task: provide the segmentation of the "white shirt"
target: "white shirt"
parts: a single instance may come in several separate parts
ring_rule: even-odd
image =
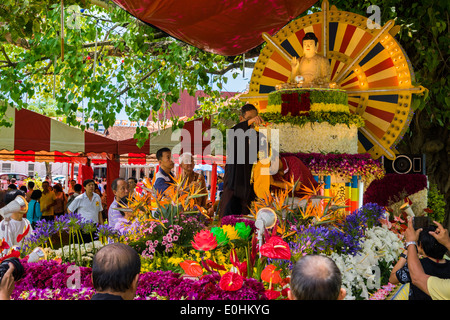
[[[83,218],[87,220],[91,220],[98,224],[99,221],[99,213],[103,210],[100,196],[94,192],[91,201],[88,197],[85,192],[75,198],[68,207],[68,210],[71,212],[77,211]]]
[[[21,247],[22,243],[23,243],[23,239],[27,238],[31,236],[33,230],[30,224],[30,221],[23,217],[21,221],[12,219],[4,220],[0,221],[0,240],[2,239],[7,242],[10,247],[17,246]],[[30,229],[27,235],[19,242],[17,242],[17,236],[23,234],[24,230],[29,226],[30,225]],[[7,253],[11,249],[5,249],[3,254]]]

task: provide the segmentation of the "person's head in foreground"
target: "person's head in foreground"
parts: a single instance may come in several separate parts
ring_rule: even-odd
[[[288,294],[289,299],[294,300],[343,300],[346,295],[346,290],[341,287],[342,283],[342,278],[340,270],[332,259],[326,256],[318,255],[306,255],[297,261],[292,270],[290,284],[290,290]]]
[[[419,234],[419,238],[417,242],[418,244],[418,250],[419,254],[426,255],[427,257],[439,260],[443,260],[445,255],[447,251],[447,248],[436,240],[436,238],[431,235],[430,232],[436,232],[437,226],[431,225],[423,228],[422,229]]]
[[[112,243],[101,248],[94,256],[92,268],[92,280],[94,288],[98,294],[105,293],[119,296],[126,300],[131,300],[135,297],[141,265],[139,255],[134,249],[127,245],[120,243]]]
[[[240,118],[239,116],[240,122],[252,119],[258,116],[258,111],[256,107],[254,105],[250,104],[245,104],[241,109]]]

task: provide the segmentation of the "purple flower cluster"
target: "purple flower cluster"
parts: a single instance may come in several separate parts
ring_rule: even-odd
[[[254,279],[245,279],[242,288],[233,292],[224,291],[219,287],[220,275],[216,273],[204,276],[200,281],[182,277],[179,273],[175,273],[171,271],[158,271],[154,272],[147,272],[140,275],[135,300],[157,299],[156,295],[172,300],[186,299],[193,300],[253,300],[266,299],[263,284]],[[79,289],[68,288],[69,279],[73,273],[69,268],[72,264],[59,264],[55,261],[42,261],[35,263],[29,263],[22,261],[25,271],[25,277],[16,282],[11,298],[16,300],[27,299],[35,299],[88,300],[96,292],[93,288],[91,277],[92,268],[79,267],[80,275],[80,285]]]
[[[312,172],[326,174],[335,174],[344,177],[350,177],[353,175],[370,176],[374,176],[381,179],[384,175],[384,170],[380,161],[371,159],[370,154],[339,154],[301,153],[285,153],[281,155],[289,156],[287,155],[298,157]]]
[[[178,300],[182,299],[193,300],[265,300],[266,298],[264,293],[265,289],[262,283],[254,279],[245,279],[242,288],[236,291],[225,291],[221,289],[219,285],[220,279],[220,275],[217,273],[206,275],[199,280],[193,280],[188,278],[180,277],[180,274],[169,271],[159,271],[155,272],[148,272],[140,275],[137,292],[137,300],[146,299],[154,292],[159,296],[167,297],[170,300]],[[151,298],[156,300],[156,297]]]
[[[310,226],[301,225],[300,227],[296,227],[297,233],[290,245],[292,254],[298,256],[306,254],[325,253],[335,252],[345,254],[355,254],[361,250],[361,241],[365,236],[365,231],[368,227],[372,227],[379,224],[379,220],[384,213],[384,208],[376,204],[371,203],[363,206],[359,209],[350,214],[341,222],[336,224],[336,227],[328,225]]]
[[[69,213],[64,215],[58,216],[52,221],[42,220],[38,221],[31,235],[26,239],[24,248],[28,249],[44,245],[49,239],[60,232],[71,232],[81,230],[86,233],[96,234],[99,236],[113,237],[118,234],[113,229],[106,225],[99,225],[91,221],[87,221],[79,213]]]
[[[14,299],[20,299],[20,294],[25,291],[33,292],[36,296],[35,298],[37,299],[45,297],[49,288],[53,290],[61,290],[58,295],[62,299],[68,299],[74,295],[78,294],[80,290],[68,288],[73,271],[68,270],[69,266],[74,265],[69,263],[65,264],[59,264],[53,260],[48,261],[44,260],[37,262],[31,263],[21,260],[22,264],[24,267],[24,277],[15,283],[15,288],[11,296]],[[80,272],[80,288],[92,288],[91,273],[91,269],[86,267],[78,267]]]

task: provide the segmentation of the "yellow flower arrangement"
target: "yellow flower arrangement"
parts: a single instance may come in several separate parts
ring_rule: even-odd
[[[240,239],[239,235],[238,235],[236,230],[235,230],[234,226],[228,225],[223,225],[222,228],[223,230],[227,235],[230,240]]]
[[[349,111],[350,113],[349,106],[344,104],[326,103],[312,103],[310,106],[310,111],[319,112],[342,112],[349,113]],[[281,105],[277,104],[278,105],[267,105],[265,110],[259,111],[262,113],[281,113]]]
[[[349,107],[348,105],[341,104],[337,104],[331,103],[333,104],[327,103],[312,103],[310,107],[311,111],[320,112],[343,112],[348,113],[350,112]]]
[[[180,257],[174,256],[168,258],[168,263],[169,263],[176,266],[180,264],[180,262],[184,261],[184,259]]]
[[[281,113],[281,105],[267,105],[266,109],[264,111],[260,111],[263,113],[268,112]]]

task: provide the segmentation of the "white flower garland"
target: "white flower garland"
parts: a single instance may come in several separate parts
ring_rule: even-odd
[[[345,124],[341,124],[331,125],[325,121],[321,123],[312,123],[302,126],[298,126],[287,123],[281,123],[277,124],[271,123],[266,127],[269,141],[270,141],[272,128],[278,130],[279,144],[280,152],[293,153],[337,153],[358,154],[358,129],[356,125],[352,125],[349,127]]]
[[[69,252],[72,251],[72,254],[79,254],[79,250],[81,250],[81,256],[83,261],[87,262],[92,261],[94,254],[94,249],[97,251],[104,246],[100,241],[96,240],[96,241],[78,245],[79,244],[72,244],[69,251],[69,245],[64,246],[61,250],[61,248],[54,250],[50,248],[45,248],[44,250],[46,254],[49,259],[57,259],[62,258],[62,249],[64,252],[64,256],[67,257],[69,256]]]
[[[362,249],[360,253],[354,256],[350,255],[340,255],[333,252],[330,256],[336,263],[342,274],[342,286],[346,289],[347,293],[346,300],[356,300],[355,293],[361,289],[360,295],[365,299],[369,299],[369,290],[378,290],[383,284],[379,282],[377,270],[381,260],[391,263],[395,261],[403,250],[403,243],[396,234],[384,227],[376,227],[366,230],[366,237],[362,243]]]

